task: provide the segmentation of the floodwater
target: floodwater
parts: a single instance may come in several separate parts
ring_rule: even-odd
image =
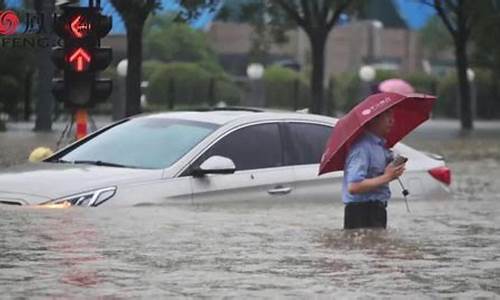
[[[361,230],[349,232],[342,230],[343,207],[340,203],[263,206],[249,206],[147,207],[49,210],[32,208],[0,207],[0,296],[11,298],[93,298],[120,299],[182,297],[333,298],[447,298],[500,298],[500,157],[500,141],[490,138],[484,139],[472,138],[428,141],[426,145],[417,140],[409,140],[410,145],[417,143],[427,150],[445,154],[453,173],[452,194],[449,199],[432,199],[410,202],[411,213],[407,213],[403,201],[392,202],[388,210],[389,230]],[[7,138],[0,136],[4,153]]]

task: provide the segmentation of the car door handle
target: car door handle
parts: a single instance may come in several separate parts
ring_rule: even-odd
[[[268,190],[268,193],[272,195],[285,194],[291,193],[292,189],[293,188],[289,187],[278,186],[272,189]]]

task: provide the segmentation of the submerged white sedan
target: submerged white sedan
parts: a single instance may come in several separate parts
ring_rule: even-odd
[[[342,171],[317,176],[319,161],[336,119],[312,114],[279,112],[265,112],[240,109],[236,110],[194,111],[151,114],[125,119],[105,127],[57,152],[43,162],[25,164],[5,169],[0,172],[0,205],[44,205],[50,207],[82,206],[86,207],[177,204],[193,203],[274,201],[341,202]],[[450,171],[440,157],[423,153],[398,142],[393,151],[408,157],[407,170],[401,178],[410,192],[409,198],[433,198],[447,195],[450,182]],[[395,180],[390,186],[394,198],[402,197],[400,185]]]

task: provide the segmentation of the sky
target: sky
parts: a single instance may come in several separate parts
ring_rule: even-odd
[[[400,14],[407,23],[411,29],[417,30],[424,26],[430,17],[432,17],[435,13],[433,8],[422,4],[417,0],[393,0],[398,8]],[[101,0],[101,6],[103,9],[103,14],[113,16],[113,27],[111,32],[116,34],[125,33],[125,27],[119,15],[111,4],[109,0]],[[191,21],[190,24],[193,28],[200,29],[205,28],[217,16],[218,10],[214,11],[208,11],[208,10],[201,13],[197,19]],[[178,4],[178,0],[162,0],[162,12],[171,11],[178,11],[182,8]],[[22,4],[22,0],[7,0],[6,3],[8,8],[18,7]],[[82,5],[88,5],[88,0],[81,0]],[[228,0],[222,0],[221,4],[218,8],[222,7],[224,1],[230,1]]]
[[[403,17],[411,29],[419,29],[423,27],[429,19],[431,17],[435,15],[435,9],[427,5],[422,4],[420,0],[393,0],[399,10],[400,15]]]

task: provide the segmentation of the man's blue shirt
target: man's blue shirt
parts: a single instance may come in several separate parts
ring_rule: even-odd
[[[365,131],[351,147],[347,155],[344,168],[343,189],[342,199],[345,204],[357,202],[380,201],[386,203],[391,196],[391,194],[388,183],[368,192],[359,194],[350,194],[348,190],[348,185],[353,182],[360,182],[365,179],[377,177],[383,174],[388,163],[393,159],[391,151],[386,148],[384,139],[372,133]]]

